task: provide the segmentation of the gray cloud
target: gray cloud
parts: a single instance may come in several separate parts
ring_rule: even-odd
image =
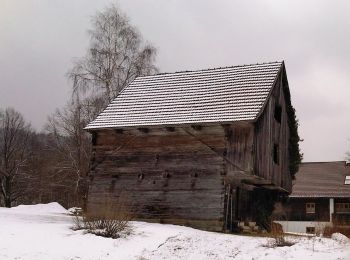
[[[304,140],[302,147],[306,160],[342,160],[346,150],[350,149],[350,122],[349,118],[350,106],[349,98],[350,66],[350,38],[349,34],[350,20],[348,13],[350,2],[346,1],[240,1],[168,0],[131,1],[123,0],[118,4],[130,18],[131,22],[139,29],[146,39],[157,47],[159,51],[157,63],[161,71],[175,71],[280,60],[285,60],[293,101],[300,123],[300,133]],[[89,26],[89,20],[96,10],[101,10],[109,1],[76,0],[70,1],[29,0],[25,1],[0,0],[0,107],[12,106],[20,110],[35,127],[40,129],[46,121],[47,115],[53,112],[55,108],[64,105],[70,94],[70,87],[64,75],[72,63],[72,58],[84,55],[88,42],[86,31]]]

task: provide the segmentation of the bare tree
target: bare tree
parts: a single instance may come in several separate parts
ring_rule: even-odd
[[[87,178],[89,167],[91,148],[90,135],[82,129],[97,116],[96,115],[127,85],[136,77],[140,75],[148,75],[157,71],[154,62],[156,51],[151,45],[144,44],[138,31],[129,23],[128,19],[115,5],[111,5],[103,11],[96,14],[92,19],[92,28],[89,32],[90,36],[90,47],[86,55],[75,62],[73,67],[67,74],[73,85],[73,93],[71,101],[62,109],[57,110],[48,120],[47,130],[53,140],[51,145],[55,154],[55,168],[58,169],[60,179],[54,178],[55,185],[73,186],[77,197],[84,198],[87,191]],[[81,199],[78,203],[82,204]]]
[[[25,181],[27,182],[27,186],[25,188],[25,195],[22,196],[19,202],[27,204],[45,203],[55,201],[62,203],[58,196],[53,196],[55,184],[57,183],[57,179],[61,179],[55,167],[56,159],[56,153],[52,147],[52,138],[48,134],[42,133],[33,133],[29,139],[29,151],[24,168],[26,175]],[[63,189],[63,194],[66,192]]]
[[[77,98],[68,104],[61,110],[58,109],[53,115],[49,117],[47,128],[53,139],[52,148],[57,152],[57,158],[56,167],[60,169],[60,171],[62,182],[66,183],[67,179],[71,180],[71,184],[74,185],[75,192],[78,198],[83,199],[86,194],[86,179],[89,168],[89,164],[91,149],[91,143],[89,134],[85,131],[83,129],[86,125],[93,117],[95,115],[94,111],[95,107],[94,104],[89,103],[89,99],[85,100],[82,102]],[[82,201],[77,202],[82,204]]]
[[[72,80],[74,92],[87,93],[102,97],[106,104],[110,102],[119,92],[139,75],[148,75],[157,71],[154,62],[156,52],[155,48],[148,44],[143,44],[142,38],[140,34],[134,27],[130,25],[128,18],[120,11],[116,5],[111,5],[102,12],[98,12],[92,19],[92,28],[89,32],[90,38],[90,48],[87,53],[86,56],[76,61],[73,68],[69,71],[68,76]]]
[[[2,199],[6,207],[11,207],[13,202],[23,195],[23,190],[20,186],[20,183],[23,183],[23,178],[25,175],[22,170],[28,154],[28,142],[31,132],[30,125],[25,122],[23,116],[15,110],[11,108],[7,108],[2,113],[0,110],[0,184]]]

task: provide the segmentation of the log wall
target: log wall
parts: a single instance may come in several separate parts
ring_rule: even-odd
[[[113,130],[104,130],[96,133],[96,143],[93,148],[94,157],[92,163],[91,176],[91,183],[89,192],[88,205],[88,210],[96,210],[103,205],[106,194],[116,198],[123,192],[126,194],[134,209],[138,219],[150,219],[167,223],[183,224],[210,230],[222,230],[223,226],[224,196],[224,177],[225,173],[223,155],[226,149],[225,132],[223,126],[206,126],[200,129],[191,127],[168,129],[164,128],[138,129],[125,130],[117,132]]]

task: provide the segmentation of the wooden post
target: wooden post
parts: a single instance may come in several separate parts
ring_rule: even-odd
[[[333,221],[332,217],[334,212],[334,200],[335,199],[331,198],[329,200],[329,210],[330,216],[329,216],[331,224],[333,225]]]
[[[229,187],[228,189],[226,185],[226,205],[225,220],[225,230],[229,229],[228,228],[228,216],[229,208],[228,210],[229,204],[229,198],[230,194],[229,191]],[[230,183],[229,186],[230,188]]]

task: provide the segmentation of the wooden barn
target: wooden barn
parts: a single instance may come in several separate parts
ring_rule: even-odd
[[[291,122],[295,122],[284,62],[266,63],[204,70],[180,72],[138,77],[120,93],[100,115],[85,128],[92,134],[93,150],[89,192],[87,206],[88,210],[99,210],[107,193],[116,200],[122,193],[126,194],[138,219],[144,220],[186,225],[203,229],[220,231],[232,229],[241,221],[255,222],[260,199],[291,192],[292,178],[290,167]]]

